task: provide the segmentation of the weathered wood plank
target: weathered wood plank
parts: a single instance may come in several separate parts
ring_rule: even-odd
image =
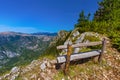
[[[102,50],[96,50],[94,51],[86,52],[74,54],[73,53],[70,57],[70,61],[81,59],[88,58],[89,57],[96,56],[100,55],[101,51]],[[58,63],[62,63],[66,62],[66,55],[61,56],[57,57],[57,61]]]
[[[102,41],[98,41],[100,42],[95,42],[85,43],[81,43],[73,44],[72,47],[75,48],[88,46],[93,46],[102,44]],[[67,45],[59,45],[61,46],[57,46],[57,49],[67,49]]]

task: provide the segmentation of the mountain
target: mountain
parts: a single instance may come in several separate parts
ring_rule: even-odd
[[[56,36],[58,34],[56,33],[44,32],[38,32],[36,33],[32,33],[32,35],[41,35],[52,36]]]
[[[8,65],[11,66],[17,65],[20,64],[25,64],[33,60],[33,59],[37,59],[35,58],[39,57],[40,54],[44,52],[44,50],[48,47],[50,43],[56,35],[55,34],[55,33],[53,33],[54,35],[53,36],[51,32],[50,34],[48,33],[32,34],[19,33],[15,32],[1,32],[0,35],[0,65],[1,69],[7,67],[8,69]]]
[[[119,65],[120,59],[120,52],[119,52],[114,48],[113,48],[109,38],[108,38],[104,35],[94,32],[86,32],[80,33],[78,29],[74,29],[74,30],[70,32],[64,31],[62,31],[58,32],[58,36],[54,37],[53,41],[51,41],[49,47],[48,46],[44,52],[45,54],[38,58],[38,59],[31,61],[31,63],[27,65],[23,66],[15,66],[8,72],[5,75],[1,76],[0,75],[0,80],[38,80],[80,80],[84,79],[87,80],[111,80],[109,79],[115,80],[119,80],[120,78],[119,74],[120,72],[120,63]],[[97,57],[93,58],[78,60],[80,61],[71,62],[70,66],[69,67],[69,75],[64,75],[63,71],[64,67],[64,62],[61,66],[61,69],[60,67],[57,63],[56,65],[56,59],[57,55],[61,55],[66,54],[66,49],[60,51],[56,50],[56,46],[61,45],[74,44],[81,43],[85,43],[97,41],[101,41],[103,37],[105,37],[109,43],[107,43],[106,51],[103,55],[102,62],[99,64],[97,61]],[[101,46],[96,46],[98,47],[88,47],[76,48],[72,50],[74,52],[72,53],[77,53],[92,50],[97,48],[101,48]]]

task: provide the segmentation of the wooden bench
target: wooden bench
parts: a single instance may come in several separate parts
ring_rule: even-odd
[[[63,45],[57,46],[57,49],[67,49],[67,55],[58,56],[57,59],[57,63],[66,63],[65,66],[65,74],[67,74],[69,63],[70,65],[70,61],[78,60],[91,57],[98,56],[99,56],[98,59],[99,62],[101,62],[102,56],[105,51],[106,45],[106,41],[105,37],[102,41],[96,42],[85,43],[81,43],[69,45],[70,44],[66,45]],[[102,49],[98,50],[94,50],[87,52],[73,53],[72,55],[71,51],[72,53],[72,48],[89,47],[87,46],[96,46],[97,45],[102,45]]]

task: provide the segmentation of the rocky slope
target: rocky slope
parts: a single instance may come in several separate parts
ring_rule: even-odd
[[[102,64],[100,64],[91,60],[87,62],[83,63],[75,63],[73,66],[71,63],[69,71],[69,75],[67,76],[64,75],[62,70],[61,69],[57,70],[54,63],[55,63],[55,60],[52,60],[47,58],[35,60],[32,61],[31,64],[28,65],[24,67],[15,67],[11,69],[10,73],[5,74],[5,75],[0,77],[0,80],[5,80],[3,79],[8,80],[119,80],[120,78],[120,53],[118,52],[113,48],[112,49],[110,45],[108,45],[107,48],[108,53],[104,54],[104,55],[103,59]]]
[[[54,66],[55,61],[54,60],[44,59],[42,60],[34,60],[31,62],[32,63],[24,67],[13,67],[10,72],[10,73],[3,75],[5,76],[0,77],[0,80],[6,79],[9,80],[53,80],[54,76],[57,72],[56,68],[55,70],[55,64]]]
[[[37,60],[33,60],[30,65],[24,66],[17,66],[12,68],[11,71],[4,75],[0,77],[0,80],[5,80],[3,79],[12,80],[119,80],[120,78],[120,54],[116,49],[112,48],[110,40],[107,37],[107,41],[109,42],[107,45],[106,52],[103,56],[103,59],[101,64],[100,65],[97,61],[96,63],[96,58],[93,59],[93,58],[86,60],[81,60],[77,62],[71,64],[69,68],[69,75],[65,76],[62,69],[58,69],[57,66],[58,65],[53,64],[56,63],[56,59],[48,59],[51,58],[56,58],[55,56],[51,55],[52,56],[48,55],[44,56],[44,58],[41,58],[41,57]],[[89,42],[102,40],[103,37],[106,37],[104,36],[94,32],[91,32],[79,33],[76,28],[76,30],[73,31],[68,35],[68,33],[65,34],[69,36],[67,38],[66,40],[65,38],[63,43],[64,45],[76,43],[85,42],[85,43]],[[88,47],[86,48],[78,48],[73,50],[74,53],[79,53],[77,52],[89,50],[91,49]],[[51,44],[51,46],[56,45],[56,41],[57,42],[61,41],[59,39],[61,38],[57,37],[56,38]],[[66,54],[66,51],[68,50],[62,50],[60,54]],[[64,38],[65,33],[62,32],[62,33],[58,35],[61,36],[61,34]],[[56,46],[52,47],[55,49]],[[99,46],[98,48],[100,48]],[[92,49],[94,49],[93,47]]]

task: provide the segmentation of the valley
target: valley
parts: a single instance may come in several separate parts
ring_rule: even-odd
[[[41,34],[33,33],[35,34],[16,33],[18,32],[1,32],[0,35],[0,70],[3,70],[4,73],[4,70],[9,69],[14,66],[17,65],[22,65],[20,64],[24,65],[30,62],[34,59],[37,59],[44,51],[49,45],[50,43],[56,35],[55,33],[51,34],[53,33],[42,33],[41,31]]]

